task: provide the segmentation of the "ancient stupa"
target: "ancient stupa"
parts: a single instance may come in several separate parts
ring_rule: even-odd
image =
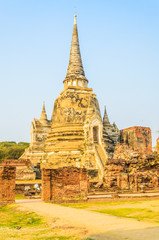
[[[44,155],[44,147],[45,141],[49,132],[51,128],[51,121],[47,119],[47,116],[45,108],[45,102],[43,102],[43,106],[41,114],[40,119],[38,119],[34,118],[31,124],[31,142],[29,147],[25,149],[25,151],[21,157],[19,158],[22,159],[28,159],[30,160],[32,165],[36,167],[39,165],[39,168],[42,158],[43,153]]]
[[[103,141],[103,126],[98,101],[96,96],[93,92],[92,88],[88,88],[88,81],[85,75],[82,62],[80,51],[77,27],[76,14],[74,17],[74,23],[69,63],[66,76],[63,82],[64,84],[64,89],[60,94],[60,95],[55,101],[52,115],[51,126],[51,130],[49,133],[45,142],[44,153],[41,167],[47,169],[56,169],[60,167],[65,167],[72,166],[87,169],[90,179],[102,179],[105,162],[107,161],[107,155],[105,149],[104,150],[105,145]]]

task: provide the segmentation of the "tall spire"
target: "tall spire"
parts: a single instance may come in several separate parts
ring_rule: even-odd
[[[104,125],[109,125],[110,124],[109,120],[106,109],[106,105],[104,111],[103,124]]]
[[[47,120],[47,116],[45,108],[45,102],[44,100],[43,105],[42,112],[40,118],[40,120]]]
[[[72,37],[71,48],[70,54],[69,63],[66,76],[66,79],[73,78],[80,78],[86,80],[84,71],[83,67],[82,62],[80,51],[78,36],[77,23],[77,19],[76,21],[77,16],[75,14],[74,17],[74,24]]]

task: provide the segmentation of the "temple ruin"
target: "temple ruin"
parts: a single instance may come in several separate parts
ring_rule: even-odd
[[[152,144],[151,129],[147,127],[139,127],[135,126],[133,127],[132,127],[121,130],[120,142],[123,143],[124,143],[131,147],[135,150],[140,150],[144,151],[148,153],[151,153],[152,151]]]
[[[92,88],[88,88],[88,80],[85,75],[80,52],[76,18],[75,14],[69,62],[66,76],[63,82],[64,86],[63,90],[55,101],[51,120],[48,121],[44,104],[40,119],[34,119],[31,125],[31,143],[20,159],[29,159],[34,167],[40,166],[42,171],[42,199],[45,201],[60,201],[73,199],[77,200],[81,199],[86,200],[90,181],[95,183],[102,182],[105,190],[110,191],[129,191],[127,192],[155,189],[159,189],[159,165],[158,156],[152,152],[152,147],[151,128],[136,126],[124,129],[120,131],[115,123],[111,124],[105,107],[103,122],[97,98]]]
[[[103,126],[98,101],[95,94],[91,88],[88,88],[88,81],[85,75],[82,63],[79,44],[76,17],[75,15],[71,46],[70,57],[66,77],[63,82],[64,84],[64,88],[59,97],[55,101],[54,107],[52,115],[51,130],[48,134],[46,141],[45,140],[44,154],[41,167],[47,169],[57,169],[63,167],[69,167],[86,168],[90,179],[100,180],[103,178],[104,166],[107,160],[107,156],[103,139]]]
[[[34,118],[33,122],[31,124],[31,141],[30,146],[26,149],[24,153],[20,158],[21,159],[29,159],[34,167],[39,166],[41,162],[43,154],[44,154],[44,147],[45,141],[49,132],[51,129],[51,120],[48,120],[45,108],[45,103],[44,101],[40,119],[36,119]]]

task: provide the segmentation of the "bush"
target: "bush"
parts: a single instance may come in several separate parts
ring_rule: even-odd
[[[17,143],[12,141],[8,142],[0,142],[0,160],[7,159],[18,159],[24,152],[27,147],[29,147],[29,143],[21,142]]]

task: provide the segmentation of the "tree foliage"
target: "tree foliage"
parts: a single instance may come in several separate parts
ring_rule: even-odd
[[[29,143],[23,142],[15,143],[17,142],[10,141],[8,142],[0,142],[0,160],[7,159],[17,159],[23,154],[25,150],[29,145]]]

